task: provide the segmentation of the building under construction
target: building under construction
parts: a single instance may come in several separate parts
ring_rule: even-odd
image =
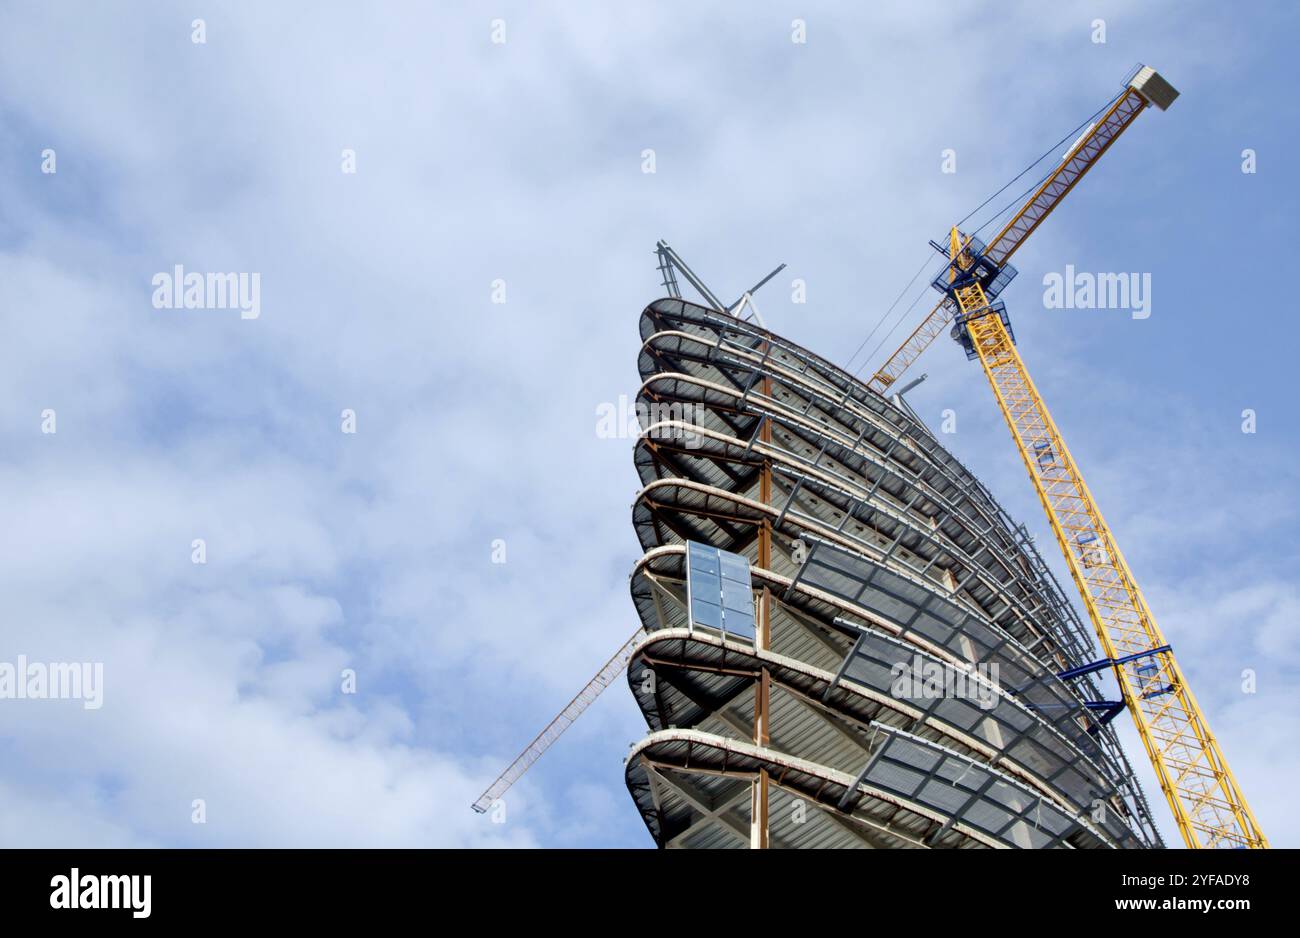
[[[752,296],[785,265],[726,306],[664,241],[656,247],[666,295],[642,312],[636,465],[642,485],[632,510],[643,551],[630,581],[641,626],[609,662],[473,804],[487,812],[624,667],[650,732],[627,756],[626,780],[640,814],[659,846],[1163,847],[1137,782],[1109,723],[1127,708],[1183,841],[1190,848],[1267,848],[1268,844],[1115,538],[1019,352],[1002,292],[1017,274],[1009,260],[1134,121],[1152,107],[1165,111],[1179,95],[1153,68],[1138,64],[1110,100],[930,245],[945,259],[930,283],[941,299],[867,382],[765,329]],[[906,404],[897,379],[951,325],[951,335],[986,376],[1100,645],[1101,656],[1024,529],[1010,520],[982,484],[945,450]],[[980,225],[972,217],[1045,162],[1045,174]],[[1113,674],[1119,699],[1102,698],[1096,678]],[[700,294],[702,305],[681,298],[678,273]]]
[[[674,296],[654,302],[641,313],[640,400],[648,417],[634,451],[642,487],[634,502],[634,527],[645,553],[631,574],[631,592],[646,634],[631,652],[627,680],[650,729],[625,760],[626,784],[654,840],[661,847],[1162,847],[1142,792],[1103,712],[1091,671],[1073,676],[1094,659],[1093,642],[1022,527],[1011,520],[977,478],[943,448],[898,396],[891,401],[824,359],[748,321]],[[916,672],[967,678],[967,693],[953,693],[950,679],[938,693],[899,693],[898,676]]]

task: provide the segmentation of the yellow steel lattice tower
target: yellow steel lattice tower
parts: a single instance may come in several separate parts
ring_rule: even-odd
[[[982,366],[1030,476],[1107,657],[1111,659],[1121,690],[1187,846],[1267,848],[1267,843],[1223,755],[1080,472],[1016,348],[1001,311],[991,306],[978,280],[951,291],[959,307],[958,323]],[[959,258],[965,248],[956,227],[950,234],[950,257]]]

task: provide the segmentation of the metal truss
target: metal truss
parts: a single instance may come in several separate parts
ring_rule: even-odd
[[[1180,830],[1190,847],[1268,847],[1266,841],[1163,635],[1151,613],[1116,542],[1014,344],[1002,316],[992,313],[985,293],[977,282],[953,290],[972,343],[1040,500],[1107,658],[1129,660],[1113,669]]]

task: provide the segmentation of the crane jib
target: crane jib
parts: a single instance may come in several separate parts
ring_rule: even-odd
[[[1006,262],[1075,186],[1121,134],[1150,105],[1165,111],[1178,96],[1178,92],[1150,67],[1139,64],[1127,76],[1122,91],[1103,108],[1104,114],[1090,125],[1071,147],[1060,164],[1045,177],[1021,207],[986,246],[979,246],[979,253],[993,267],[1013,270]],[[932,310],[923,321],[875,373],[868,383],[873,390],[883,394],[925,350],[944,329],[957,310],[954,302],[947,298]],[[980,285],[995,296],[1009,282],[1009,277],[998,285],[995,277]]]

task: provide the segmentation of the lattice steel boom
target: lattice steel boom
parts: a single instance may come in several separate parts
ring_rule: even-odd
[[[513,785],[626,667],[636,645],[646,632],[639,627],[619,650],[575,697],[521,753],[472,805],[475,812],[483,813]]]
[[[1166,641],[1147,605],[1074,460],[1015,347],[1001,303],[992,307],[978,280],[963,282],[954,268],[949,296],[959,308],[956,331],[962,331],[962,343],[979,358],[1099,637],[1104,653],[1112,662],[1121,690],[1187,846],[1267,848],[1267,843]],[[950,234],[951,257],[959,256],[963,238],[955,227]]]

